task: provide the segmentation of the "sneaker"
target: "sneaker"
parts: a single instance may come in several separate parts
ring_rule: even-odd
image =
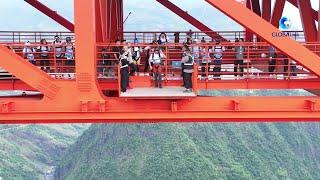
[[[160,85],[159,88],[162,89],[163,87],[164,86]]]
[[[185,93],[189,93],[193,92],[189,89],[184,90],[186,91],[182,91]]]

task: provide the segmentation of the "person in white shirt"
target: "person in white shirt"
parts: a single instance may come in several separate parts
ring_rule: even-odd
[[[150,69],[153,73],[153,75],[155,83],[155,87],[162,88],[162,78],[163,58],[167,58],[166,57],[162,51],[159,47],[155,47],[153,51],[150,55],[149,60],[149,65]]]
[[[57,67],[59,73],[60,72],[61,72],[63,68],[61,67],[65,64],[62,63],[63,53],[63,44],[59,36],[57,35],[55,36],[54,37],[54,41],[52,43],[54,50],[54,55],[56,59],[56,64],[58,68]]]
[[[29,41],[27,43],[26,41],[24,48],[23,47],[23,52],[24,58],[25,58],[31,63],[35,65],[36,63],[34,54],[35,50],[32,46],[31,48],[31,45]]]

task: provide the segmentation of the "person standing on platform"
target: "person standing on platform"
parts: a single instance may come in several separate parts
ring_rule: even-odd
[[[48,73],[50,73],[50,66],[49,53],[50,49],[46,40],[47,39],[41,39],[40,44],[41,45],[37,47],[37,51],[40,52],[40,65],[42,70]]]
[[[129,75],[132,76],[134,76],[137,70],[136,69],[136,65],[135,65],[133,60],[132,55],[133,50],[131,46],[131,43],[126,43],[126,45],[128,53],[128,59],[129,63],[130,71]]]
[[[149,65],[150,69],[153,73],[153,75],[155,83],[155,87],[160,88],[162,88],[162,72],[163,64],[162,59],[166,57],[162,51],[159,47],[155,47],[149,58]]]
[[[142,48],[138,46],[138,40],[136,37],[134,40],[134,45],[132,49],[132,56],[133,62],[135,66],[135,75],[138,75],[136,74],[140,71],[139,69],[141,58],[141,56]]]
[[[183,92],[190,93],[192,92],[192,75],[194,71],[194,58],[192,54],[191,55],[191,50],[187,47],[185,51],[184,56],[182,58],[181,63],[184,63],[184,70],[183,68],[184,74],[184,83],[186,90]]]
[[[221,45],[221,42],[222,41],[218,40],[216,41],[216,45],[211,48],[213,49],[209,49],[210,58],[211,58],[215,59],[213,60],[214,68],[213,67],[214,74],[213,76],[218,79],[220,79],[221,71],[221,67],[223,56],[223,52],[225,51],[225,47]]]
[[[269,53],[268,68],[269,75],[271,75],[275,72],[276,66],[276,60],[277,56],[276,49],[272,46],[271,45],[268,49]]]
[[[55,36],[54,37],[54,42],[53,40],[52,45],[54,49],[54,55],[56,59],[56,66],[58,67],[55,67],[59,73],[63,71],[61,70],[65,68],[63,66],[66,64],[63,64],[63,44],[60,37],[57,35]]]
[[[239,39],[234,42],[236,42],[235,51],[235,58],[236,58],[234,62],[234,72],[236,77],[240,75],[241,76],[243,76],[244,68],[244,60],[245,46],[244,48],[243,43],[244,39],[242,38]]]
[[[119,59],[120,70],[121,80],[121,92],[124,93],[127,91],[127,88],[129,84],[129,69],[128,71],[129,65],[129,59],[128,61],[129,55],[129,51],[127,46],[124,46],[122,51],[121,52]]]
[[[34,54],[35,50],[32,46],[31,48],[31,45],[29,41],[27,42],[26,42],[24,47],[23,50],[23,54],[26,59],[31,63],[34,65],[36,65],[35,57]]]

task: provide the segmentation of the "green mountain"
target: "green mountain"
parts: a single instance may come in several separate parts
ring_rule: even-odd
[[[88,128],[88,125],[0,125],[0,179],[9,180],[20,180],[18,179],[28,180],[43,179],[45,173],[51,170],[58,162],[62,154],[70,144],[74,143],[77,137],[80,136],[83,131]]]
[[[71,180],[93,179],[97,180],[102,179],[135,179],[139,180],[148,179],[264,179],[320,179],[320,124],[314,123],[303,123],[299,124],[289,123],[262,123],[258,124],[242,123],[234,124],[147,124],[117,125],[93,125],[68,149],[55,172],[55,178]]]

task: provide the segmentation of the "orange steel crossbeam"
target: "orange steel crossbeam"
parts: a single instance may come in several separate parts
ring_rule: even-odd
[[[18,55],[2,45],[0,45],[0,56],[1,54],[0,62],[0,66],[16,76],[16,77],[20,79],[29,85],[43,93],[45,97],[53,98],[57,94],[61,87],[59,87],[56,83],[49,75],[42,71],[38,68],[32,65],[24,59],[22,58]]]
[[[311,17],[316,21],[318,21],[318,11],[317,11],[313,9],[311,9],[311,15],[312,13]],[[298,4],[297,0],[287,0],[287,1],[296,7],[298,7]]]
[[[12,108],[20,113],[10,112],[0,113],[0,123],[57,123],[118,123],[137,122],[141,123],[154,122],[255,122],[268,121],[272,122],[289,121],[320,121],[320,97],[226,97],[199,97],[194,99],[173,100],[133,100],[127,99],[111,98],[104,104],[94,111],[88,109],[84,105],[80,110],[71,109],[72,111],[68,109],[62,112],[49,112],[33,111],[39,104],[35,103],[34,107],[28,106],[24,106],[17,99]],[[5,109],[2,106],[2,111]]]
[[[274,6],[270,22],[272,22],[270,23],[276,27],[279,27],[279,21],[282,15],[284,8],[286,0],[276,0]]]
[[[317,40],[317,31],[315,22],[313,18],[309,18],[312,16],[312,9],[310,0],[297,0],[299,9],[300,11],[300,15],[304,31],[306,41],[311,42],[316,42]]]
[[[103,100],[97,81],[96,76],[96,37],[96,33],[95,20],[96,22],[95,6],[96,4],[90,1],[86,0],[78,0],[75,3],[75,34],[76,42],[75,46],[77,58],[76,65],[76,77],[77,87],[79,91],[79,95],[82,100],[93,100],[98,101]]]
[[[23,0],[26,2],[43,13],[44,14],[52,19],[70,31],[74,32],[74,25],[69,21],[60,15],[55,11],[51,10],[51,9],[40,2],[41,1],[35,0]]]
[[[164,6],[179,16],[192,25],[197,28],[201,31],[205,33],[209,36],[215,39],[220,39],[224,41],[226,41],[226,39],[221,36],[195,18],[168,0],[155,0],[157,1]]]
[[[239,3],[233,0],[223,0],[225,1],[217,0],[205,0],[210,4],[221,11],[240,24],[254,32],[259,36],[278,49],[283,52],[291,58],[301,63],[305,67],[314,73],[315,75],[320,76],[320,66],[315,66],[315,64],[319,64],[320,60],[320,57],[301,45],[299,43],[288,37],[276,37],[275,34],[280,34],[281,31],[251,11],[244,7]]]

